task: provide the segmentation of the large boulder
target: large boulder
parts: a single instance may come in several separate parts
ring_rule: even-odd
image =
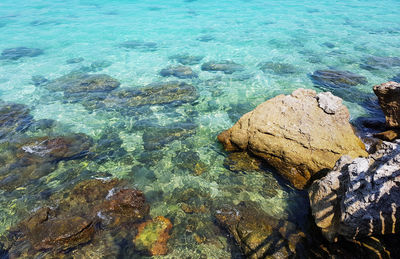
[[[373,89],[375,93],[378,97],[379,103],[385,115],[386,119],[386,126],[390,128],[400,128],[400,83],[391,81],[389,82],[374,86]]]
[[[232,128],[221,133],[218,137],[228,151],[243,150],[248,150],[252,153],[263,158],[278,170],[285,179],[289,180],[297,189],[303,189],[309,182],[311,177],[324,170],[330,170],[341,156],[346,154],[352,157],[367,156],[364,145],[354,133],[349,121],[349,112],[343,104],[341,99],[329,93],[321,93],[317,95],[314,90],[298,89],[290,95],[280,95],[261,104],[254,110],[242,116]]]
[[[336,164],[335,168],[323,178],[314,182],[309,189],[309,195],[312,212],[317,226],[321,228],[323,233],[327,239],[333,241],[338,236],[343,236],[348,239],[357,239],[373,235],[379,235],[399,233],[400,225],[400,211],[398,208],[400,204],[400,143],[382,142],[377,151],[365,158],[356,158],[354,160],[347,156],[343,156]]]

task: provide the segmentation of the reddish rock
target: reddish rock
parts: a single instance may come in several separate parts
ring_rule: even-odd
[[[168,250],[167,246],[167,242],[170,237],[169,233],[172,228],[172,224],[169,219],[162,216],[159,216],[154,219],[147,221],[139,225],[138,229],[138,233],[133,241],[135,245],[136,249],[144,252],[152,256],[159,255],[163,255],[167,254]]]
[[[126,189],[122,189],[113,194],[108,200],[104,202],[102,207],[104,212],[112,215],[117,216],[128,217],[130,221],[135,221],[144,217],[148,214],[149,210],[149,205],[146,203],[145,198],[142,192],[138,190]]]

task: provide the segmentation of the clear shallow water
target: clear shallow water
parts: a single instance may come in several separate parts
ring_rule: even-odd
[[[400,3],[396,1],[274,1],[67,1],[17,1],[5,0],[0,2],[0,50],[22,46],[43,49],[44,54],[34,57],[24,57],[17,60],[0,60],[0,100],[29,105],[34,119],[54,119],[57,123],[50,133],[54,135],[71,132],[88,134],[95,142],[105,138],[105,129],[114,133],[122,142],[121,147],[127,152],[111,155],[106,161],[82,160],[60,162],[56,170],[37,181],[10,192],[4,191],[0,199],[0,219],[2,232],[30,211],[47,201],[39,194],[44,190],[54,193],[69,187],[81,180],[105,175],[126,179],[134,186],[143,190],[150,203],[152,216],[164,215],[170,218],[175,225],[170,243],[170,257],[190,254],[192,258],[206,255],[210,257],[227,258],[231,253],[225,236],[214,229],[212,211],[198,215],[187,215],[179,208],[183,198],[175,194],[193,189],[202,202],[213,208],[221,204],[237,204],[241,201],[254,201],[273,216],[290,217],[305,206],[303,196],[287,187],[280,186],[271,172],[234,173],[225,168],[222,163],[227,155],[216,141],[216,135],[233,124],[239,116],[267,99],[282,93],[287,94],[300,87],[317,89],[308,76],[317,70],[331,68],[350,71],[366,77],[368,83],[351,88],[357,93],[371,93],[372,86],[386,81],[400,73],[400,67],[396,66],[370,70],[363,68],[364,59],[371,56],[386,57],[400,57]],[[195,103],[168,108],[159,105],[151,106],[152,115],[133,116],[100,109],[89,111],[80,103],[65,103],[60,92],[55,93],[41,86],[32,85],[32,76],[40,75],[52,80],[75,70],[89,67],[95,62],[107,61],[107,65],[95,72],[109,75],[121,82],[120,88],[131,89],[141,87],[153,82],[176,80],[159,76],[159,70],[175,63],[169,56],[183,53],[204,56],[203,61],[190,67],[198,74],[198,78],[181,80],[193,85],[200,96]],[[190,137],[170,142],[157,152],[145,153],[143,137],[146,127],[139,127],[135,122],[150,118],[162,126],[189,120],[198,126]],[[231,74],[213,73],[201,70],[201,64],[213,60],[231,60],[244,66],[244,71]],[[199,176],[179,165],[179,152],[195,151],[207,170]],[[342,92],[353,119],[369,114],[360,100]],[[292,65],[290,73],[277,70],[261,71],[257,64],[269,61]],[[185,230],[189,222],[196,222],[198,232],[205,236],[208,241],[199,245],[193,237],[193,233]],[[121,47],[121,43],[134,40],[151,43],[135,49]],[[39,136],[50,134],[45,131],[27,131],[26,135]],[[67,65],[67,59],[83,58],[82,62]],[[270,194],[270,188],[279,189],[276,193]],[[302,213],[298,220],[305,220]]]

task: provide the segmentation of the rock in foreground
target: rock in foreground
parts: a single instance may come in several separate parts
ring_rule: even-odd
[[[379,103],[385,115],[386,121],[386,126],[390,128],[400,128],[400,83],[390,81],[392,82],[382,83],[384,84],[374,86],[373,90],[378,97]]]
[[[305,235],[301,231],[297,230],[296,225],[290,222],[274,218],[257,208],[241,203],[238,207],[232,208],[224,208],[216,211],[216,216],[217,222],[231,234],[240,247],[244,255],[248,258],[254,259],[261,258],[292,258],[302,252],[297,249],[301,247],[305,240]]]
[[[298,89],[288,96],[280,95],[261,104],[254,110],[244,115],[232,128],[221,133],[218,137],[228,151],[241,150],[248,150],[254,154],[263,158],[273,166],[298,189],[302,189],[308,184],[311,177],[323,170],[330,170],[341,156],[347,154],[354,158],[367,155],[364,145],[354,133],[349,121],[349,113],[346,107],[341,104],[341,99],[328,93],[321,93],[317,95],[313,90]]]
[[[309,195],[312,212],[316,223],[328,240],[333,240],[339,235],[346,237],[348,239],[357,239],[373,235],[379,235],[399,233],[400,227],[400,211],[398,208],[400,204],[400,143],[383,142],[377,152],[365,158],[357,158],[353,160],[347,156],[343,156],[336,164],[334,170],[330,172],[323,178],[313,183],[310,188]]]

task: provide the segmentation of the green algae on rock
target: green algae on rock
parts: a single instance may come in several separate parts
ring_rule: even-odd
[[[5,248],[11,258],[27,256],[33,257],[48,256],[58,258],[70,255],[94,240],[91,244],[94,250],[102,248],[95,245],[103,244],[101,238],[108,238],[109,234],[116,236],[120,235],[121,241],[132,236],[128,234],[136,229],[138,220],[142,219],[148,215],[149,207],[141,191],[130,189],[126,189],[121,181],[92,179],[80,183],[70,190],[50,198],[55,203],[50,207],[43,207],[34,212],[32,216],[16,225],[3,237]],[[98,253],[99,257],[104,256]],[[57,207],[53,206],[58,203]]]
[[[138,227],[138,233],[133,241],[137,250],[143,251],[152,256],[157,255],[163,255],[167,254],[168,250],[167,246],[167,242],[170,237],[169,232],[172,228],[172,224],[169,219],[162,216],[159,216],[154,219],[141,223]]]
[[[288,221],[277,219],[270,216],[255,206],[242,203],[235,207],[220,208],[216,211],[215,216],[219,224],[224,228],[228,230],[240,247],[246,258],[256,259],[259,258],[285,258],[297,256],[301,257],[305,252],[300,250],[306,241],[304,233],[297,229],[296,225]]]

